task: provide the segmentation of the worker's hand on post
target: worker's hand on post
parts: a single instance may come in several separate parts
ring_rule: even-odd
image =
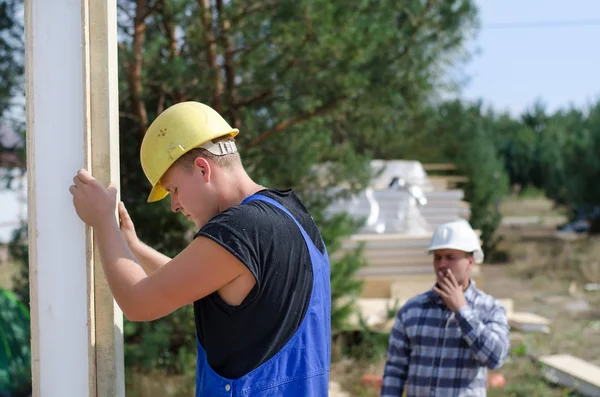
[[[135,246],[139,243],[139,239],[136,233],[134,225],[123,202],[119,202],[118,209],[119,216],[120,222],[120,228],[124,238],[126,242],[130,249],[134,250]]]
[[[86,170],[81,168],[73,179],[74,185],[70,186],[69,190],[73,197],[73,203],[79,217],[87,224],[95,228],[105,223],[115,219],[115,214],[117,191],[115,186],[111,184],[107,189]]]
[[[453,312],[455,312],[467,304],[461,285],[457,281],[450,269],[447,269],[445,273],[440,275],[439,289],[437,286],[433,286],[434,291],[440,296],[449,309]]]

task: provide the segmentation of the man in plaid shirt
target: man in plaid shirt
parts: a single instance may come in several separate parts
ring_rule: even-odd
[[[496,369],[501,367],[509,351],[509,328],[504,307],[495,299],[479,290],[469,275],[473,263],[483,263],[483,256],[478,237],[466,221],[457,221],[441,225],[434,233],[429,250],[435,256],[433,261],[437,282],[432,289],[411,299],[399,310],[389,341],[389,345],[381,392],[381,397],[401,397],[406,385],[407,397],[457,397],[486,396],[487,368]]]

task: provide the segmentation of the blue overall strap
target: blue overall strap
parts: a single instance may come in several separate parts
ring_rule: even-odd
[[[259,194],[256,194],[245,199],[242,204],[255,200],[263,201],[280,210],[292,219],[300,230],[309,252],[313,271],[313,286],[309,304],[303,319],[295,333],[275,355],[255,369],[237,379],[227,379],[220,376],[209,366],[205,351],[198,341],[196,397],[324,397],[328,394],[329,371],[331,356],[331,311],[330,268],[328,256],[320,252],[304,229],[292,214],[282,205],[270,198]]]
[[[255,200],[263,201],[268,203],[278,208],[284,212],[291,218],[295,221],[295,222],[300,228],[300,229],[304,230],[293,215],[283,206],[280,203],[273,199],[269,197],[263,195],[257,194],[253,194],[255,195],[250,196],[243,200],[242,204]]]
[[[285,207],[275,200],[269,197],[263,195],[257,194],[248,197],[241,202],[244,204],[254,200],[264,201],[274,206],[282,211],[288,215],[296,224],[300,230],[307,244],[307,245],[311,246],[316,249],[316,247],[314,243],[300,223],[298,221]],[[323,255],[327,256],[327,250],[324,243],[323,245],[324,251]]]

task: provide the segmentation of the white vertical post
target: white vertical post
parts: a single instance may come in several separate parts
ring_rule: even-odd
[[[77,170],[83,168],[89,169],[103,183],[118,182],[118,162],[116,82],[116,0],[108,0],[101,11],[99,0],[61,0],[43,1],[25,0],[28,200],[31,309],[33,397],[73,396],[84,397],[124,396],[122,353],[122,316],[104,283],[98,283],[100,263],[93,264],[95,257],[91,230],[80,221],[74,210],[68,189]],[[90,37],[90,20],[94,21],[94,39]],[[100,17],[89,12],[104,12]]]

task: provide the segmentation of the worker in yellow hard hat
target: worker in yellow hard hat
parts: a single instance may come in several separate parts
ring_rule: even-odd
[[[147,130],[141,146],[141,165],[152,187],[148,201],[153,202],[170,196],[172,211],[182,213],[199,228],[192,242],[176,258],[168,258],[141,242],[123,204],[119,204],[120,223],[115,219],[116,191],[114,187],[105,188],[84,169],[78,172],[70,189],[76,210],[81,219],[93,227],[107,280],[117,302],[126,317],[133,321],[149,321],[162,317],[187,304],[194,304],[198,356],[197,365],[196,396],[327,396],[330,354],[330,266],[324,242],[312,218],[292,189],[283,191],[265,188],[254,182],[245,172],[234,139],[239,131],[231,127],[213,108],[197,102],[183,102],[170,107],[158,116]]]

